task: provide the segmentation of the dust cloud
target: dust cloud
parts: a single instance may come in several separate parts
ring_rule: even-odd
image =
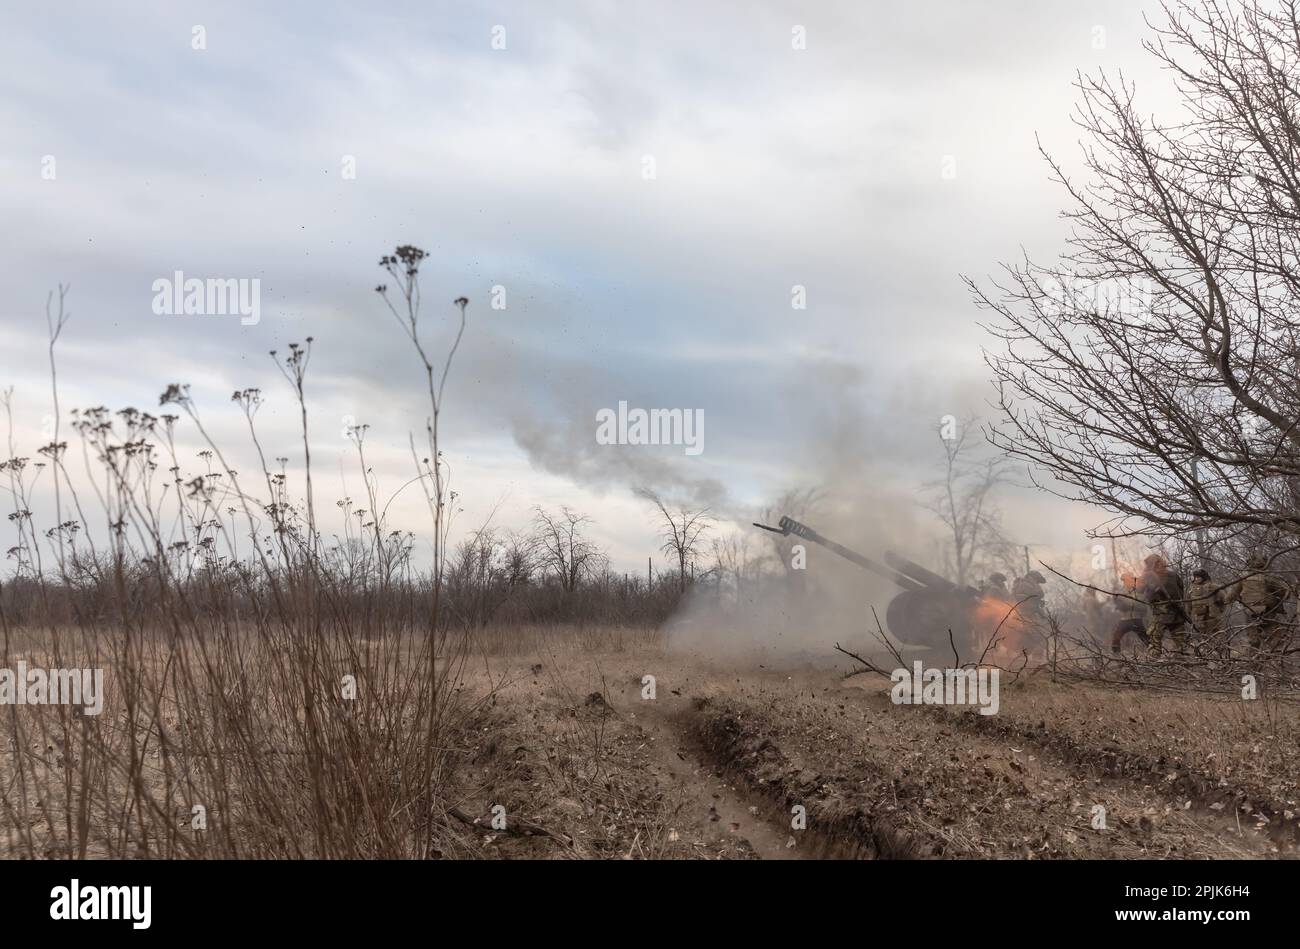
[[[719,566],[718,583],[696,587],[666,626],[669,648],[700,654],[727,664],[832,665],[849,660],[834,650],[836,642],[853,651],[880,653],[876,615],[884,628],[887,604],[901,590],[887,579],[862,568],[815,542],[765,532],[747,522],[719,525],[721,531],[735,530]],[[789,493],[752,518],[774,526],[782,515],[789,515],[844,547],[881,562],[887,549],[926,563],[925,551],[936,540],[926,512],[917,505],[915,493],[870,477],[865,475],[850,482],[826,481],[819,488]]]

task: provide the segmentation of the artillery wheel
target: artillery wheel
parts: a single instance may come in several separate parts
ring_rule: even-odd
[[[939,592],[927,590],[912,590],[903,592],[890,601],[886,611],[886,620],[890,633],[899,640],[909,645],[951,651],[948,630],[952,629],[952,638],[960,652],[969,652],[970,624],[963,602]]]

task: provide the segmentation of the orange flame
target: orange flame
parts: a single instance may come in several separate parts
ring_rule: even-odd
[[[1005,599],[991,595],[985,595],[976,603],[971,619],[972,635],[977,653],[983,652],[987,646],[986,662],[1003,663],[1022,656],[1024,649],[1032,652],[1038,644],[1031,615],[1028,615],[1028,605],[1017,606],[1017,601]]]

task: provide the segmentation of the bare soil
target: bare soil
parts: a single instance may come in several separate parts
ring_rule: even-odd
[[[887,680],[825,667],[774,668],[767,662],[744,668],[645,644],[609,652],[549,645],[537,654],[488,657],[464,680],[467,693],[485,700],[486,718],[462,749],[468,760],[457,796],[478,852],[501,857],[552,857],[766,859],[839,858],[1203,858],[1292,856],[1297,842],[1297,710],[1288,704],[1061,684],[1040,673],[1003,686],[1000,713],[890,703]],[[492,829],[493,805],[504,806],[505,830]],[[655,698],[642,697],[645,675],[655,676]]]

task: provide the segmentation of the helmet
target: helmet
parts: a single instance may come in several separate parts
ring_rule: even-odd
[[[1208,571],[1203,568],[1195,569],[1192,574],[1193,579],[1209,581],[1210,577]]]
[[[1159,569],[1167,567],[1167,563],[1165,559],[1161,554],[1154,553],[1147,556],[1142,563],[1149,569]]]
[[[1268,558],[1264,553],[1255,552],[1250,555],[1247,561],[1247,565],[1250,569],[1259,570],[1264,569],[1268,564]]]
[[[1006,574],[997,572],[990,575],[988,579],[990,583],[1005,584],[1007,580]]]
[[[1043,584],[1047,582],[1045,577],[1037,570],[1032,570],[1025,576],[1029,579],[1039,584]]]

